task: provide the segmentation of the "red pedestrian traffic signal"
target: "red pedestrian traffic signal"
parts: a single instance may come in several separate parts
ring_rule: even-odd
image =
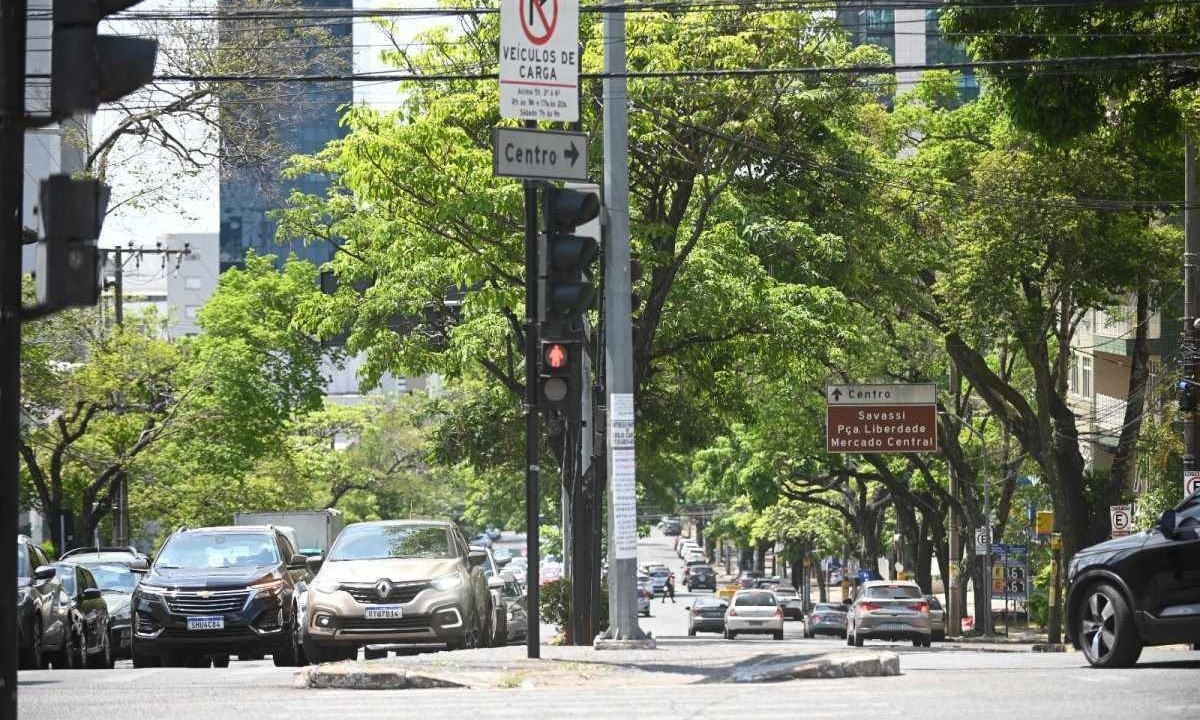
[[[544,353],[545,366],[552,371],[562,370],[566,368],[568,363],[568,352],[565,346],[560,343],[547,344]]]

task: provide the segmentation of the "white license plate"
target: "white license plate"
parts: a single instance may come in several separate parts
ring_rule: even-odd
[[[765,621],[759,620],[752,620],[748,622],[750,623],[749,624],[754,626],[763,625]]]
[[[191,617],[187,618],[187,629],[190,631],[205,630],[219,630],[224,629],[224,622],[223,617]]]
[[[876,627],[882,630],[901,630],[910,629],[910,626],[902,623],[883,623]]]
[[[365,619],[401,619],[403,615],[403,610],[401,605],[377,605],[365,607]]]

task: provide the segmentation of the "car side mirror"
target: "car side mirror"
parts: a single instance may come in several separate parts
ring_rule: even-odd
[[[493,576],[488,578],[487,584],[489,589],[493,589],[502,590],[505,586],[505,582],[501,577]]]
[[[309,559],[307,555],[295,554],[290,557],[288,564],[288,569],[299,570],[307,569]]]
[[[48,565],[41,565],[36,568],[34,572],[34,580],[48,580],[54,578],[56,575],[56,568]]]
[[[1176,512],[1172,509],[1168,509],[1161,514],[1159,522],[1159,528],[1165,538],[1172,539],[1176,539],[1178,532]]]
[[[472,567],[482,567],[486,562],[488,557],[486,551],[473,549],[469,551],[468,560]]]
[[[848,597],[842,599],[842,603],[845,605],[849,606],[853,604],[853,599]]]
[[[84,589],[82,595],[82,600],[96,600],[102,598],[102,591],[98,588],[91,587]]]
[[[129,567],[131,572],[138,573],[146,573],[149,569],[149,563],[145,560],[136,560],[130,562]]]
[[[510,563],[513,557],[508,557],[503,559],[497,558],[496,561],[497,566],[502,567]]]
[[[305,562],[308,569],[315,574],[321,569],[324,560],[323,556],[303,556],[306,558]]]

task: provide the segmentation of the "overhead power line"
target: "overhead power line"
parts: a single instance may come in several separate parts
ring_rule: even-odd
[[[1170,52],[993,60],[930,64],[921,63],[874,65],[709,69],[651,70],[617,73],[580,73],[580,79],[627,78],[631,79],[678,78],[832,75],[869,75],[942,70],[952,71],[1075,66],[1091,66],[1098,63],[1111,64],[1133,63],[1151,64],[1200,58],[1200,49]],[[358,81],[431,82],[467,80],[490,80],[499,78],[497,73],[378,73],[290,74],[165,74],[154,77],[160,81],[215,82],[335,82]],[[46,75],[30,75],[37,79]]]

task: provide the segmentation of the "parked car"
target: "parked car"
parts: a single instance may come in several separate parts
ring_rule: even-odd
[[[17,621],[20,668],[39,669],[45,667],[49,658],[56,653],[61,653],[66,642],[67,618],[66,606],[61,602],[62,585],[55,567],[50,564],[41,548],[24,535],[17,535]]]
[[[702,552],[702,548],[695,542],[689,539],[680,544],[677,549],[677,554],[681,559],[685,558],[689,553],[696,552]]]
[[[700,589],[716,590],[716,574],[713,568],[707,565],[694,565],[686,568],[684,576],[684,583],[689,591]]]
[[[865,639],[910,640],[914,646],[929,647],[931,640],[929,607],[917,583],[909,581],[884,581],[875,580],[865,582],[860,588],[847,614],[847,644],[861,647]]]
[[[471,549],[479,549],[484,551],[487,556],[482,567],[484,576],[488,582],[488,586],[491,597],[490,605],[493,615],[493,619],[491,624],[492,634],[486,638],[485,645],[504,645],[507,640],[507,607],[502,597],[503,581],[498,579],[500,574],[500,569],[511,560],[511,552],[504,561],[498,559],[491,547],[483,547],[473,544]]]
[[[776,587],[773,591],[776,595],[778,601],[783,610],[785,619],[791,619],[804,620],[804,605],[803,600],[792,586],[788,585],[781,585]]]
[[[528,632],[527,596],[523,587],[514,574],[504,570],[500,576],[504,583],[501,594],[506,614],[506,636],[505,641],[509,643],[526,639]]]
[[[755,582],[762,577],[762,573],[755,571],[743,571],[739,576],[737,581],[743,589],[755,588]]]
[[[931,641],[938,642],[944,642],[945,638],[945,614],[943,606],[937,596],[931,595],[924,595],[925,599],[929,606]]]
[[[682,525],[680,521],[675,519],[670,519],[663,523],[662,531],[665,536],[679,536],[682,531]]]
[[[113,668],[114,660],[109,631],[109,613],[102,591],[92,573],[85,567],[67,561],[55,563],[56,575],[62,583],[62,596],[66,601],[68,631],[64,648],[54,659],[55,665],[65,668]]]
[[[76,548],[64,554],[63,559],[87,568],[93,576],[101,590],[108,609],[109,641],[114,658],[119,659],[129,658],[132,639],[131,608],[132,594],[141,577],[149,568],[148,557],[133,548],[107,547]]]
[[[645,589],[640,584],[637,591],[638,605],[638,614],[645,617],[651,617],[651,603],[654,596],[652,591]]]
[[[483,570],[489,556],[483,550],[471,549],[460,531],[451,522],[435,520],[369,521],[347,526],[338,537],[310,586],[308,619],[303,632],[304,651],[312,662],[356,657],[358,648],[379,645],[444,643],[451,648],[484,646],[493,634],[491,596]],[[367,658],[378,657],[388,651],[375,648],[363,653]]]
[[[772,634],[776,640],[782,640],[784,635],[784,619],[783,612],[774,593],[766,590],[742,590],[735,594],[730,602],[725,617],[724,638],[732,640],[739,634],[748,633]]]
[[[687,551],[683,557],[684,563],[694,563],[707,562],[707,555],[699,548]]]
[[[311,576],[306,556],[298,554],[288,538],[274,526],[229,526],[179,529],[168,537],[147,573],[132,593],[133,633],[131,653],[135,668],[157,665],[228,666],[230,654],[256,656],[271,654],[276,666],[292,666],[304,663],[298,630],[300,596],[307,589]]]
[[[712,596],[696,597],[689,609],[688,636],[695,636],[697,632],[708,632],[725,633],[725,616],[729,604],[724,600]]]
[[[1102,668],[1127,667],[1135,664],[1144,646],[1200,642],[1200,544],[1200,492],[1190,496],[1174,508],[1164,512],[1153,529],[1093,545],[1076,553],[1068,565],[1067,635],[1092,666]]]
[[[813,638],[817,635],[833,635],[844,638],[846,637],[846,626],[847,608],[846,604],[826,603],[818,603],[808,616],[804,633],[806,638]]]

